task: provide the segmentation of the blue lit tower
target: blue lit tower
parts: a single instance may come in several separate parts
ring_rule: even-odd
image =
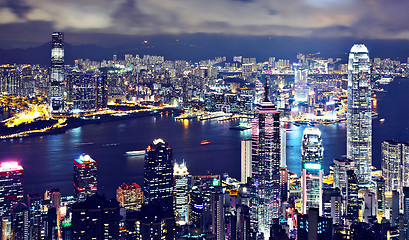
[[[51,70],[49,87],[48,92],[48,96],[50,108],[52,112],[60,112],[64,109],[65,88],[64,84],[65,79],[64,74],[64,40],[63,33],[59,32],[54,32],[52,35],[52,39],[51,62]]]
[[[319,209],[320,216],[322,212],[322,185],[323,171],[322,166],[323,152],[323,148],[320,129],[316,128],[306,128],[303,134],[301,154],[301,184],[302,190],[301,194],[302,198],[302,213],[307,214],[309,208],[315,208]]]
[[[252,188],[251,211],[253,228],[261,233],[268,238],[270,226],[273,218],[278,218],[280,210],[280,158],[281,154],[280,145],[280,113],[276,109],[275,105],[269,100],[269,90],[266,79],[264,98],[255,109],[255,115],[252,124],[252,175],[251,173]]]
[[[144,185],[143,189],[145,202],[151,205],[160,206],[165,213],[173,215],[173,170],[172,149],[161,139],[156,139],[146,148],[144,168]]]
[[[93,195],[97,193],[97,162],[88,155],[82,154],[79,158],[74,160],[74,173],[73,178],[74,194],[77,201],[84,201],[88,196]]]
[[[369,185],[371,178],[372,154],[372,120],[371,116],[372,112],[371,107],[371,92],[369,54],[367,48],[362,44],[355,44],[351,49],[349,56],[348,69],[348,89],[347,120],[347,158],[353,160],[355,163],[358,182],[361,185]]]

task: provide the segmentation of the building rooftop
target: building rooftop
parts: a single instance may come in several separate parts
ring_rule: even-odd
[[[23,170],[23,167],[16,162],[12,161],[8,162],[2,162],[0,166],[0,172],[14,171]]]

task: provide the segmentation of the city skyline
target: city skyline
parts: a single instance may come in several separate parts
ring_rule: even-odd
[[[1,220],[5,235],[38,238],[41,231],[45,239],[59,236],[63,239],[105,235],[115,239],[147,239],[152,237],[184,239],[194,238],[237,239],[274,239],[279,236],[288,239],[360,239],[378,230],[380,237],[406,238],[408,209],[406,172],[408,168],[406,143],[409,133],[400,130],[407,126],[405,111],[395,112],[396,101],[408,101],[405,90],[409,73],[409,57],[403,61],[369,56],[370,52],[364,44],[353,44],[347,63],[339,57],[323,57],[318,54],[297,53],[293,60],[269,55],[268,60],[240,55],[216,57],[192,63],[186,60],[169,60],[162,55],[126,54],[122,57],[114,53],[109,60],[75,59],[74,63],[62,64],[65,54],[63,33],[57,32],[52,34],[51,66],[9,64],[0,66],[1,147],[10,148],[0,152],[11,156],[21,153],[22,162],[12,164],[18,170],[17,183],[11,182],[6,164],[0,187],[22,192],[14,203],[1,200],[10,198],[5,191],[0,196],[0,200],[10,212],[3,213]],[[45,190],[44,196],[30,193],[34,187],[40,195]],[[105,194],[117,196],[109,201]],[[66,179],[67,172],[71,177],[68,185]],[[399,142],[389,141],[395,136]]]

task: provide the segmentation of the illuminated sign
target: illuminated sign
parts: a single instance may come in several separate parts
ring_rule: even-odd
[[[321,164],[319,163],[305,163],[304,166],[305,169],[310,170],[320,170],[321,168]]]
[[[213,186],[219,186],[219,180],[217,179],[213,179]]]

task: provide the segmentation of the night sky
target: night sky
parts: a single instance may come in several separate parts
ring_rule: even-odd
[[[208,34],[236,36],[259,36],[309,38],[346,38],[378,40],[382,39],[393,40],[409,40],[409,1],[403,0],[251,0],[113,0],[0,0],[0,48],[6,49],[22,47],[31,47],[40,45],[50,41],[50,33],[54,31],[61,31],[65,33],[66,41],[72,44],[93,44],[108,47],[132,42],[134,36],[143,37],[178,35],[203,33]]]

